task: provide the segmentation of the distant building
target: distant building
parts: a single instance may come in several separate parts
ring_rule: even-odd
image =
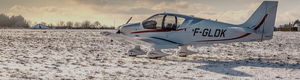
[[[296,30],[299,31],[300,31],[300,20],[298,19],[294,22],[293,27],[298,29]]]
[[[295,23],[294,27],[297,27],[299,32],[300,30],[300,23]]]
[[[32,26],[32,29],[48,29],[50,28],[46,26],[41,24],[36,24],[38,25]]]
[[[291,23],[281,25],[277,28],[275,28],[275,31],[300,31],[300,20],[297,20],[293,23],[289,22]]]

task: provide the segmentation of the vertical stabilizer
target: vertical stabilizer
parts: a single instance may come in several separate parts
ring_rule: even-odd
[[[265,40],[272,39],[274,28],[276,16],[278,4],[278,1],[264,1],[258,8],[254,13],[245,23],[241,24],[241,26],[248,27],[248,28],[256,30],[257,33],[261,33],[262,35],[262,40]]]

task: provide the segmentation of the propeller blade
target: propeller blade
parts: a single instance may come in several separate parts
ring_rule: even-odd
[[[132,17],[130,17],[128,21],[125,23],[127,24],[131,21]]]

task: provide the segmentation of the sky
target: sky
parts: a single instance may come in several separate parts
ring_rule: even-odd
[[[86,20],[93,21],[99,21],[103,24],[110,26],[118,26],[124,24],[131,17],[133,17],[131,23],[140,22],[149,17],[157,13],[161,13],[166,12],[184,14],[207,19],[216,20],[223,22],[235,24],[240,24],[246,21],[256,9],[264,0],[0,0],[0,13],[6,14],[10,16],[15,15],[22,15],[33,24],[43,22],[49,23],[56,24],[60,21],[66,21],[81,22]],[[276,26],[288,23],[300,18],[300,9],[299,0],[275,0],[280,2],[279,3],[277,14]]]

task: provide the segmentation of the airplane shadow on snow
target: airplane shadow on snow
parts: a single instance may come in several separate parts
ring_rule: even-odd
[[[235,68],[243,66],[261,67],[270,68],[275,68],[292,69],[300,69],[300,64],[296,64],[282,63],[264,62],[266,61],[275,60],[277,59],[248,59],[240,60],[222,61],[212,61],[206,60],[205,58],[201,60],[183,60],[169,59],[165,59],[169,61],[182,62],[199,63],[204,63],[207,65],[198,66],[194,67],[196,68],[208,71],[222,74],[227,75],[235,76],[248,77],[253,77],[253,75],[248,74],[244,72],[237,70],[233,69]]]

